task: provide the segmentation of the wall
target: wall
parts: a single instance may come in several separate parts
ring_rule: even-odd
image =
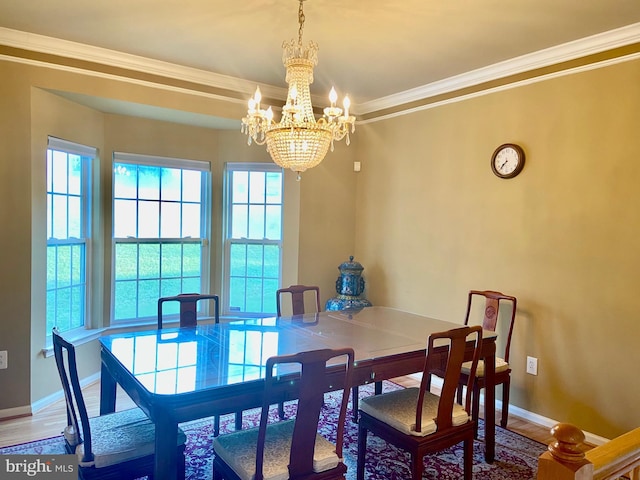
[[[247,146],[246,139],[239,131],[220,131],[100,112],[58,96],[59,92],[72,93],[77,98],[88,95],[204,114],[241,118],[246,107],[243,101],[235,105],[221,102],[214,96],[164,89],[162,85],[142,84],[26,65],[0,60],[0,216],[0,299],[4,313],[0,321],[0,349],[9,351],[9,368],[0,372],[0,417],[29,413],[31,407],[50,400],[60,390],[53,359],[43,357],[45,319],[44,315],[46,239],[45,155],[47,134],[99,147],[99,181],[95,206],[105,225],[110,225],[111,159],[113,151],[173,156],[211,162],[213,186],[211,286],[219,292],[222,271],[221,252],[221,214],[224,162],[270,161],[264,146]],[[332,292],[335,279],[333,268],[352,247],[352,233],[354,213],[355,177],[348,174],[356,149],[337,149],[331,160],[304,174],[302,183],[296,182],[293,172],[285,173],[285,254],[283,258],[283,284],[303,282],[319,284],[323,292]],[[110,228],[96,230],[96,247],[102,261],[95,269],[96,294],[92,299],[95,325],[108,325],[111,257]],[[93,341],[78,347],[81,376],[86,377],[99,371],[98,343]],[[327,218],[335,212],[341,212],[340,236],[320,222],[300,216],[310,210],[315,218]],[[321,194],[320,198],[303,193],[305,187]],[[301,260],[302,253],[313,256],[313,263]]]
[[[358,178],[355,243],[357,257],[365,266],[371,302],[463,323],[468,289],[493,289],[517,296],[519,302],[511,358],[514,370],[511,391],[511,404],[549,418],[573,423],[585,430],[609,438],[640,425],[640,384],[637,380],[637,339],[640,334],[640,299],[638,295],[640,263],[640,188],[640,134],[640,60],[625,63],[498,92],[362,126],[359,132],[359,157],[363,170]],[[528,155],[523,172],[512,180],[497,179],[490,169],[490,155],[501,143],[519,143]],[[539,357],[539,376],[524,375],[526,355]]]

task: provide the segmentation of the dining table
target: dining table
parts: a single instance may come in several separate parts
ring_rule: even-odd
[[[155,455],[154,476],[156,480],[173,480],[178,477],[177,444],[178,425],[183,422],[250,409],[262,405],[266,359],[272,356],[290,354],[313,349],[352,347],[356,353],[351,387],[422,372],[425,363],[427,338],[432,333],[462,327],[461,323],[445,321],[389,307],[372,306],[356,310],[330,311],[298,316],[230,319],[214,323],[200,323],[194,327],[136,330],[106,335],[100,338],[101,356],[100,414],[116,411],[116,389],[118,384],[155,424]],[[481,354],[485,364],[485,461],[492,463],[495,455],[495,372],[496,332],[484,331]],[[272,402],[296,399],[296,382],[281,381]],[[337,378],[341,365],[329,365],[327,369],[335,369]],[[442,358],[446,358],[446,349],[442,348]],[[332,388],[341,388],[337,382]]]

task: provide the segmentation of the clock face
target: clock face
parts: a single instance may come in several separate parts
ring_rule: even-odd
[[[511,178],[516,176],[522,169],[524,165],[524,152],[518,145],[510,144],[506,144],[499,147],[493,154],[491,166],[494,173],[501,178]]]

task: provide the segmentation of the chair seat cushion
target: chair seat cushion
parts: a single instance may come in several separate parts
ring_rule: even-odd
[[[422,427],[420,433],[415,430],[416,407],[419,393],[419,388],[407,388],[404,389],[367,397],[360,400],[359,409],[375,418],[404,433],[416,436],[425,436],[436,432],[436,425],[434,420],[437,416],[437,410],[440,397],[427,392],[424,397],[422,417]],[[462,406],[454,403],[452,417],[452,423],[456,426],[465,424],[471,419]]]
[[[255,475],[256,447],[258,435],[258,428],[253,428],[215,437],[213,443],[214,453],[222,459],[242,480],[252,480]],[[290,477],[288,470],[291,442],[295,420],[292,419],[268,425],[265,440],[263,472],[265,480],[286,480]],[[320,472],[332,469],[342,461],[335,452],[335,445],[318,434],[316,439],[313,463],[313,472]]]
[[[502,372],[507,370],[510,368],[508,363],[502,358],[496,357],[496,365],[495,369],[496,373]],[[484,377],[485,364],[483,360],[479,360],[476,371],[476,377]],[[469,375],[470,372],[471,364],[473,362],[464,362],[462,365],[462,373]]]
[[[92,449],[94,456],[94,461],[83,462],[84,450],[84,443],[78,444],[78,437],[71,426],[66,427],[63,433],[66,440],[71,446],[75,446],[75,450],[80,466],[100,468],[153,454],[155,450],[155,426],[140,408],[131,409],[94,417],[89,419],[92,438]],[[179,428],[177,445],[185,444],[186,439],[184,432]]]

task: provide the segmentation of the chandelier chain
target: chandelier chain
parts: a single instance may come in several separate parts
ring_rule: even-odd
[[[304,0],[300,0],[299,8],[299,12],[298,17],[299,21],[298,42],[298,46],[302,46],[303,29],[304,27],[305,18],[303,10],[303,4]]]

